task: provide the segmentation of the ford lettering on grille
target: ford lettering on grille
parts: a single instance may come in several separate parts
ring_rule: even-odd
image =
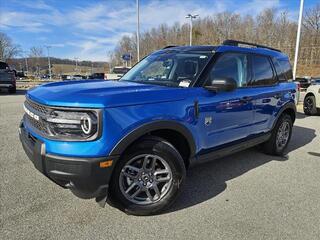
[[[39,116],[30,111],[25,105],[23,105],[24,109],[24,110],[26,113],[27,114],[32,118],[38,121],[39,121],[40,117],[39,119]]]

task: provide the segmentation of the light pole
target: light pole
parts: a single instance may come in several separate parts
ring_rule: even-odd
[[[75,59],[75,65],[76,63],[75,70],[75,74],[79,73],[78,72],[78,58],[77,57],[73,58]]]
[[[27,71],[25,71],[27,75],[28,73],[28,58],[27,51],[22,51],[22,57],[24,57],[26,70]]]
[[[50,50],[51,46],[46,46],[48,55],[48,60],[49,74],[50,81],[52,80],[51,65],[50,61],[50,57],[49,48]]]
[[[137,21],[136,37],[137,39],[137,60],[139,63],[140,59],[140,18],[139,14],[140,16],[139,9],[139,0],[136,0]]]
[[[304,4],[304,0],[300,0],[300,8],[299,15],[298,26],[296,42],[295,53],[294,63],[293,72],[293,78],[295,81],[296,77],[296,74],[298,58],[299,49],[300,41],[301,28],[303,12]]]
[[[192,31],[193,27],[193,19],[195,19],[199,16],[198,14],[192,15],[193,14],[189,14],[185,17],[190,19],[190,42],[189,44],[191,47],[192,43],[192,33],[193,29]]]

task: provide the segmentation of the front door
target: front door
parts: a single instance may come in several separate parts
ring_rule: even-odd
[[[209,85],[213,79],[230,78],[234,79],[237,84],[237,89],[227,92],[215,92],[209,91],[204,88],[200,91],[203,91],[199,100],[199,119],[198,123],[201,127],[203,133],[202,146],[201,152],[211,151],[215,147],[248,137],[252,133],[253,113],[253,104],[252,99],[253,89],[247,87],[251,75],[249,65],[249,58],[247,54],[231,52],[233,53],[225,53],[220,56],[212,68],[207,78],[205,85]]]

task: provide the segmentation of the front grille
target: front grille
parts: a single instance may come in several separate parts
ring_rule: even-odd
[[[31,112],[39,116],[39,120],[37,120],[32,117],[28,114],[26,112],[25,117],[25,119],[26,123],[32,127],[37,130],[42,134],[46,135],[50,135],[49,129],[48,127],[48,123],[44,120],[45,118],[49,113],[49,108],[45,106],[38,104],[32,101],[27,98],[24,104],[25,104],[25,107]]]
[[[29,115],[25,114],[26,116],[27,123],[28,123],[34,128],[38,130],[42,133],[49,134],[49,133],[46,122],[45,121],[41,119],[38,121],[30,117]]]
[[[36,103],[28,99],[26,99],[25,104],[27,106],[29,106],[29,110],[33,111],[32,110],[32,109],[36,110],[36,111],[44,114],[48,114],[49,110],[48,108],[42,105]]]

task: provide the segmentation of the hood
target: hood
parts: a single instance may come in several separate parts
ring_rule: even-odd
[[[30,99],[43,104],[51,106],[74,107],[100,108],[153,103],[161,102],[183,100],[186,96],[187,88],[177,88],[146,84],[143,84],[121,81],[89,80],[87,81],[82,80],[78,81],[68,81],[51,83],[42,85],[28,91],[27,95]]]

